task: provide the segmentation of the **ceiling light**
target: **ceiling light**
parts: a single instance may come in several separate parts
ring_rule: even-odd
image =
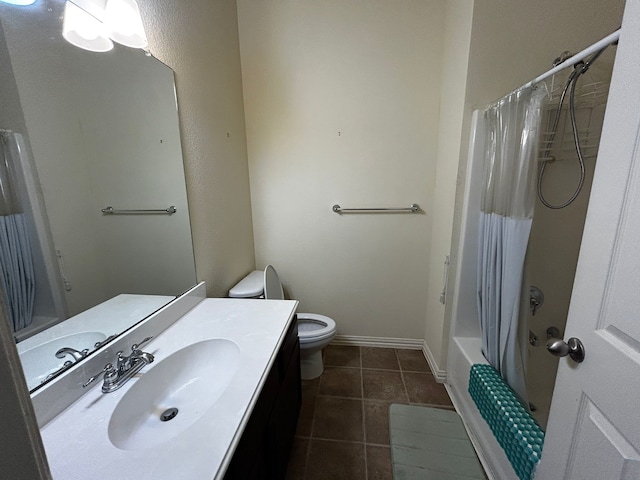
[[[26,6],[31,5],[36,1],[34,0],[1,0],[2,2],[14,5],[22,6]]]
[[[109,35],[113,40],[123,45],[134,48],[146,48],[148,44],[141,18],[139,8],[135,0],[107,0],[105,11],[105,22],[108,27]]]
[[[83,49],[96,52],[105,52],[113,49],[113,43],[109,38],[108,30],[104,23],[103,23],[70,1],[66,1],[63,25],[63,37],[72,44]]]

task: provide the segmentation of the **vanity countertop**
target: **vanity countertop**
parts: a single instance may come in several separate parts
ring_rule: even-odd
[[[143,350],[155,355],[155,362],[142,370],[139,377],[176,351],[207,339],[225,339],[233,341],[239,348],[239,365],[233,380],[218,400],[192,425],[172,438],[147,448],[143,445],[133,450],[123,450],[113,445],[109,438],[109,426],[111,415],[120,400],[139,380],[135,377],[114,393],[102,394],[99,380],[94,387],[41,429],[42,438],[54,480],[72,478],[113,479],[170,479],[209,480],[222,477],[250,414],[259,392],[296,310],[297,301],[226,299],[205,299],[156,338],[144,345]]]

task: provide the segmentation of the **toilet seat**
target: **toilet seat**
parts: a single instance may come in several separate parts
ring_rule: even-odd
[[[334,320],[326,316],[317,314],[307,313],[298,313],[298,336],[301,344],[311,342],[319,341],[334,336],[336,331],[336,325]]]
[[[281,282],[277,273],[275,269],[272,265],[267,265],[264,271],[263,282],[265,299],[269,299],[284,300],[284,294]]]

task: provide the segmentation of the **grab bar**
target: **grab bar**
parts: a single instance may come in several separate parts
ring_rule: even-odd
[[[333,205],[332,210],[336,213],[346,213],[355,212],[353,213],[362,212],[395,212],[418,213],[420,210],[420,206],[415,203],[407,207],[393,207],[387,208],[383,207],[369,208],[344,208],[337,204]]]
[[[167,214],[171,215],[177,212],[176,206],[171,206],[165,209],[127,209],[115,210],[112,206],[108,206],[100,210],[104,214],[145,214],[149,213],[156,214]]]

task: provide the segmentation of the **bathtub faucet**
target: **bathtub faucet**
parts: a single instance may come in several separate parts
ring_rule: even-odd
[[[55,354],[56,358],[62,359],[67,355],[72,356],[75,362],[76,362],[87,356],[89,352],[89,349],[84,349],[80,351],[70,347],[63,347],[58,350]]]

